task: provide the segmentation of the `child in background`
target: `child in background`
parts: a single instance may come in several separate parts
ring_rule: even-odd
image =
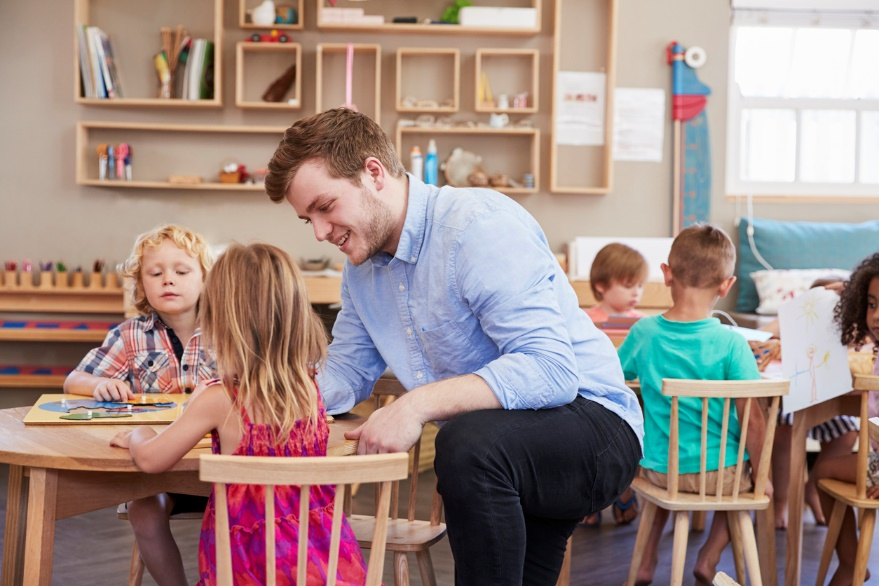
[[[597,254],[590,269],[590,286],[595,297],[599,303],[586,311],[594,323],[606,322],[610,316],[643,317],[643,314],[634,309],[640,300],[648,273],[648,264],[639,252],[621,243],[611,243],[602,248]]]
[[[172,467],[209,431],[212,436],[212,450],[215,454],[286,457],[325,456],[329,433],[326,414],[313,376],[326,350],[326,331],[309,303],[300,271],[285,252],[266,244],[232,245],[218,260],[206,282],[199,315],[205,335],[216,352],[221,379],[202,383],[180,417],[159,434],[146,425],[117,435],[110,443],[129,448],[137,467],[147,472],[162,472]],[[236,584],[264,584],[266,580],[264,487],[228,484],[233,579]],[[297,571],[295,563],[300,494],[298,488],[277,486],[275,500],[275,522],[269,526],[276,532],[278,584],[294,584]],[[313,486],[308,539],[309,547],[308,584],[326,584],[334,493],[332,486]],[[343,524],[337,584],[362,584],[365,579],[365,562],[347,519]],[[216,584],[215,513],[213,495],[204,516],[199,547],[200,583]]]
[[[610,243],[600,250],[593,261],[590,271],[590,286],[598,304],[586,310],[593,322],[599,324],[608,321],[609,316],[640,317],[644,315],[634,309],[641,298],[649,267],[644,257],[637,251],[626,245],[619,243]],[[636,518],[639,512],[635,495],[629,487],[615,500],[612,506],[613,515],[617,524],[629,524]],[[582,523],[589,527],[599,526],[601,522],[601,511],[585,517]]]
[[[202,343],[201,335],[196,326],[196,313],[205,277],[213,262],[207,243],[201,236],[181,226],[167,225],[139,235],[122,273],[133,281],[132,302],[139,314],[110,330],[101,347],[91,350],[64,382],[64,392],[92,396],[97,400],[123,401],[133,398],[134,393],[176,393],[191,392],[197,384],[216,376],[216,364]],[[128,515],[145,567],[157,582],[164,585],[187,583],[180,553],[170,529],[169,519],[172,514],[205,510],[207,498],[180,494],[166,493],[128,503]]]
[[[834,311],[834,319],[841,330],[841,342],[845,345],[860,346],[871,342],[875,345],[879,339],[879,252],[862,261],[852,274],[848,283],[842,290],[840,299]],[[836,547],[839,565],[829,584],[835,586],[852,584],[857,546],[857,537],[854,515],[851,508],[846,508]],[[849,453],[835,458],[828,458],[816,463],[813,473],[816,479],[827,478],[856,483],[857,454]],[[870,451],[868,463],[867,498],[879,498],[879,453]],[[818,490],[825,516],[829,519],[834,501],[828,494]],[[879,375],[879,362],[874,362],[873,374]],[[876,415],[874,403],[871,399],[871,417]]]
[[[760,378],[756,362],[744,337],[723,327],[718,319],[710,316],[715,303],[727,295],[734,282],[735,248],[728,236],[719,228],[704,224],[686,228],[673,241],[667,264],[661,265],[666,285],[670,287],[673,306],[662,315],[645,317],[636,322],[618,351],[626,380],[640,379],[645,416],[645,442],[640,474],[658,486],[667,487],[670,398],[661,394],[662,378],[701,380],[755,380]],[[716,483],[717,474],[723,474],[725,491],[731,492],[734,479],[734,466],[740,442],[744,440],[753,471],[759,466],[765,430],[765,418],[756,401],[752,403],[747,437],[741,438],[738,421],[743,417],[744,399],[736,402],[738,418],[730,417],[726,469],[717,470],[718,452],[708,453],[709,486]],[[691,413],[692,405],[682,401],[680,405],[680,491],[699,493],[698,479],[700,467],[700,428],[686,422],[701,421],[701,406]],[[730,539],[726,514],[715,514],[709,534],[699,554],[693,571],[698,584],[711,584],[722,551]],[[656,514],[637,576],[637,584],[651,584],[657,561],[657,547],[669,513],[659,508]],[[722,420],[723,407],[720,401],[709,401],[709,417],[716,421]],[[748,490],[751,483],[750,474],[742,479],[742,490]],[[709,441],[709,445],[720,445],[719,436],[715,442]],[[767,494],[771,496],[772,488],[767,483]]]

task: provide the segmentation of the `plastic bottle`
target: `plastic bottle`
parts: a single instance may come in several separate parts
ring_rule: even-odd
[[[430,184],[437,185],[438,177],[438,168],[437,147],[434,139],[430,139],[427,150],[427,153],[424,165],[424,182]]]
[[[418,180],[423,181],[424,179],[424,159],[419,147],[416,145],[411,148],[410,153],[410,173],[415,176]]]

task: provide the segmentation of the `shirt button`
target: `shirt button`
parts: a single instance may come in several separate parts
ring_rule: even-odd
[[[399,288],[400,291],[404,291],[405,290],[405,286],[403,284],[399,284],[398,288]]]
[[[421,379],[423,378],[423,373],[419,371],[419,372],[416,373],[416,378],[420,380]]]
[[[412,335],[413,331],[412,328],[407,328],[406,331],[407,335]]]
[[[413,257],[410,258],[410,262],[416,262],[417,258],[413,256]]]
[[[153,367],[154,362],[152,360],[148,360],[148,361],[147,365],[151,367],[152,365]]]
[[[189,370],[189,366],[188,364],[184,364],[182,368],[184,371],[188,371]]]
[[[191,387],[186,387],[184,392],[187,393],[191,393],[192,391]]]

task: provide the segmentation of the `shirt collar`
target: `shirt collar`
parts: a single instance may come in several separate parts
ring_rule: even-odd
[[[408,183],[408,202],[406,216],[395,256],[400,261],[412,264],[417,262],[425,235],[426,220],[428,199],[430,195],[431,187],[407,173]]]

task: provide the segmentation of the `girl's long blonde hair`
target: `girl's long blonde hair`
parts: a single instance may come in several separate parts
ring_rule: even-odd
[[[271,424],[277,431],[276,444],[286,441],[295,422],[300,419],[315,421],[318,413],[317,391],[313,376],[326,351],[327,337],[323,324],[310,306],[301,272],[285,251],[267,244],[243,245],[234,242],[217,260],[206,281],[201,299],[200,322],[204,335],[216,352],[218,368],[225,387],[230,391],[236,408],[246,406],[252,415],[258,414],[264,423]]]

